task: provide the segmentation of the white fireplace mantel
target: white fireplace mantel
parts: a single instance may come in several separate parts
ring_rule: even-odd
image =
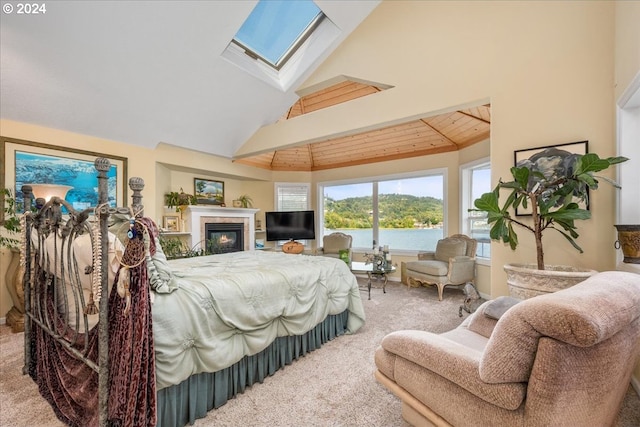
[[[247,208],[238,208],[214,206],[194,205],[189,205],[184,212],[184,217],[186,221],[186,228],[190,233],[190,246],[193,247],[203,240],[204,231],[204,224],[211,222],[238,222],[242,221],[246,225],[244,238],[245,244],[245,250],[255,250],[255,213],[261,209]]]

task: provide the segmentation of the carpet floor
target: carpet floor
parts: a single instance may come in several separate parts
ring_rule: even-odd
[[[396,282],[389,282],[386,295],[382,291],[380,283],[374,282],[370,301],[365,290],[361,291],[367,318],[365,326],[355,334],[337,338],[267,378],[262,384],[256,384],[220,408],[209,413],[207,417],[196,421],[195,426],[308,426],[337,427],[341,426],[408,427],[400,415],[400,401],[375,381],[373,354],[383,337],[390,332],[400,329],[420,329],[440,333],[456,327],[462,320],[458,315],[458,309],[463,299],[461,291],[453,289],[445,291],[444,300],[439,303],[435,287],[409,289]],[[39,395],[35,385],[28,376],[22,376],[22,356],[23,334],[12,334],[7,326],[0,326],[0,427],[62,426],[47,403]],[[640,426],[640,398],[630,386],[615,427]]]

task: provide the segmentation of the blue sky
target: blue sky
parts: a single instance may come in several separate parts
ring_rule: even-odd
[[[298,38],[320,10],[312,1],[271,0],[267,1],[262,0],[258,3],[238,32],[235,38],[261,55],[274,65]]]
[[[428,196],[443,200],[443,181],[441,176],[424,177],[384,181],[379,181],[379,194],[409,194],[420,197]],[[351,197],[371,196],[372,192],[372,183],[363,183],[361,184],[353,184],[325,187],[324,191],[325,195],[335,200],[340,200]],[[479,197],[482,193],[491,191],[490,170],[478,170],[474,175],[474,179],[472,192],[475,198]]]
[[[443,199],[443,185],[441,176],[433,176],[429,177],[425,177],[384,181],[379,182],[379,194],[409,194],[420,197],[424,196],[428,196],[440,199]],[[372,192],[372,183],[364,183],[362,184],[353,184],[329,187],[325,187],[325,196],[331,197],[335,200],[340,200],[350,197],[371,196]]]

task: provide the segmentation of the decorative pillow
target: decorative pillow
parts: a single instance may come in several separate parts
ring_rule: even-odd
[[[151,257],[147,251],[147,267],[149,275],[150,286],[156,293],[170,293],[179,288],[174,275],[172,274],[172,270],[168,262],[165,254],[161,246],[159,239],[155,238],[156,253]]]
[[[497,320],[499,320],[505,312],[518,303],[523,300],[507,296],[500,296],[495,299],[487,304],[483,312],[485,316]]]
[[[448,262],[450,258],[458,256],[464,256],[466,253],[466,241],[464,240],[454,239],[448,238],[439,240],[436,247],[435,255],[435,259],[444,262]]]
[[[349,249],[342,249],[340,250],[339,251],[339,258],[345,262],[345,263],[349,264],[350,261],[349,256]]]

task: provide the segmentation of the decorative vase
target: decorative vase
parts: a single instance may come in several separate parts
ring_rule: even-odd
[[[633,225],[613,225],[616,227],[618,234],[618,239],[615,243],[615,249],[622,249],[624,257],[623,263],[640,264],[640,224],[635,224]]]
[[[513,298],[526,299],[536,296],[554,292],[570,287],[585,280],[598,272],[595,270],[578,268],[569,266],[557,265],[545,265],[545,270],[538,270],[536,264],[514,264],[505,264],[504,269],[507,274],[507,282],[510,294]]]
[[[13,306],[6,315],[6,324],[11,327],[13,332],[15,333],[24,331],[24,317],[25,307],[23,281],[24,273],[24,267],[20,265],[20,252],[16,249],[11,249],[11,259],[5,277],[6,287],[13,301]]]
[[[242,201],[238,200],[233,200],[232,203],[233,207],[237,208],[241,208],[242,206]]]
[[[284,243],[282,248],[283,252],[290,254],[299,254],[303,252],[304,250],[304,245],[301,243],[292,240],[285,243]]]

